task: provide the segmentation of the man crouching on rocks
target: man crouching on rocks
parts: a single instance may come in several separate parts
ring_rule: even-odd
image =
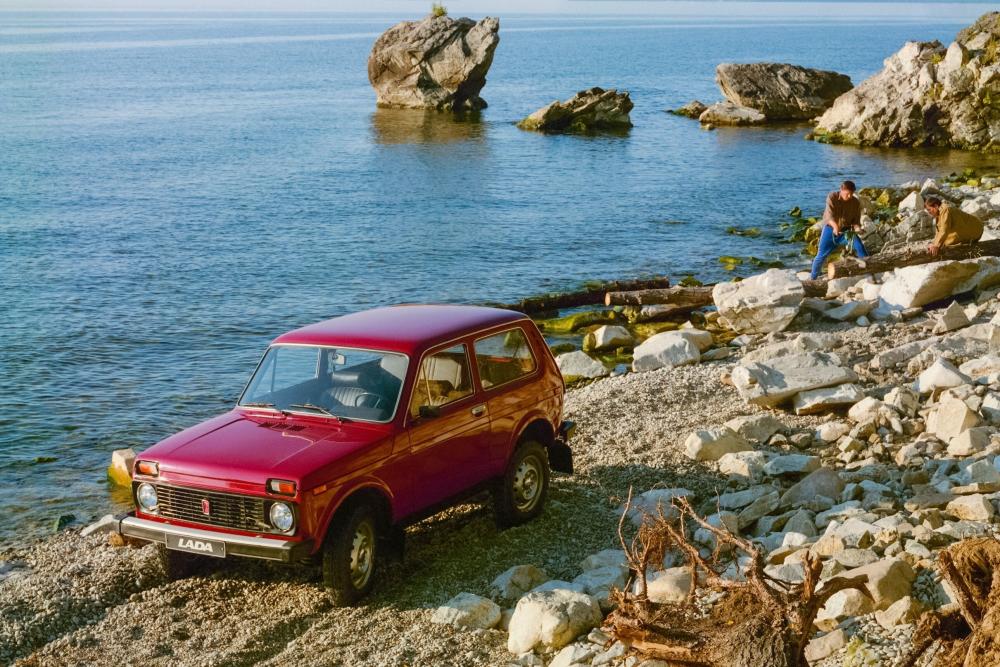
[[[853,181],[845,180],[838,191],[832,192],[827,196],[817,254],[812,266],[811,279],[817,279],[828,257],[839,247],[847,245],[846,231],[861,231],[861,202],[855,195],[856,187]],[[863,258],[868,254],[859,236],[853,236],[853,249],[857,256]]]
[[[925,210],[935,219],[937,232],[932,242],[928,247],[928,252],[932,257],[936,257],[943,247],[965,243],[976,243],[982,235],[984,228],[983,222],[977,217],[958,208],[952,208],[949,204],[934,196],[929,196],[925,201]]]

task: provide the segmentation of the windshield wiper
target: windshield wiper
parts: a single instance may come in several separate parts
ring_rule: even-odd
[[[289,413],[287,411],[275,406],[273,403],[265,402],[249,402],[238,404],[242,407],[259,408],[271,409],[283,415],[287,415]]]
[[[332,417],[342,422],[349,421],[349,420],[341,416],[334,414],[324,407],[310,403],[304,403],[302,404],[292,404],[288,406],[291,408],[298,408],[316,411],[326,416]]]

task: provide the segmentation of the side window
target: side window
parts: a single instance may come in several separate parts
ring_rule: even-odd
[[[410,410],[412,416],[419,416],[421,406],[443,406],[472,394],[473,390],[466,346],[461,344],[425,357],[415,382]]]
[[[512,381],[531,373],[535,370],[536,364],[529,343],[522,329],[516,328],[476,341],[474,345],[477,365],[482,383],[485,389]]]

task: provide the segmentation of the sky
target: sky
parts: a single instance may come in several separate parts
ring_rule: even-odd
[[[656,14],[734,17],[757,16],[798,16],[816,18],[827,16],[881,17],[907,19],[942,17],[950,20],[972,18],[998,7],[994,4],[963,0],[949,3],[915,0],[882,3],[860,2],[787,2],[656,0],[443,0],[451,15],[469,15],[529,13],[551,13],[567,15],[620,14]],[[165,12],[275,12],[287,13],[308,12],[374,12],[398,15],[402,18],[422,15],[430,6],[430,0],[267,0],[0,0],[0,11],[142,11]]]

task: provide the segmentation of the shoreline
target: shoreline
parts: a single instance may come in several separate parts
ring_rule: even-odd
[[[157,567],[153,547],[110,546],[107,535],[80,536],[77,528],[0,551],[0,639],[0,660],[23,665],[76,663],[109,664],[125,654],[148,664],[196,664],[205,660],[249,664],[406,664],[446,662],[473,667],[508,664],[521,658],[508,652],[504,629],[462,630],[432,622],[433,610],[463,591],[493,598],[510,610],[512,604],[491,591],[491,581],[509,567],[532,563],[553,579],[588,581],[594,596],[608,590],[589,573],[589,556],[620,548],[615,531],[626,495],[657,489],[688,489],[704,512],[716,512],[719,496],[787,490],[806,475],[802,461],[830,468],[853,490],[828,510],[810,506],[797,531],[781,530],[757,536],[772,549],[786,549],[775,573],[795,573],[794,554],[816,546],[843,525],[888,525],[899,516],[889,537],[840,545],[854,557],[902,559],[915,573],[907,596],[925,606],[945,602],[932,565],[936,554],[958,536],[996,530],[996,525],[966,520],[957,534],[937,530],[954,524],[947,503],[970,494],[952,492],[949,500],[911,510],[909,505],[928,481],[959,485],[975,455],[920,483],[925,464],[951,455],[927,436],[923,418],[891,400],[892,389],[909,385],[943,353],[958,363],[990,349],[982,337],[999,305],[994,288],[984,288],[970,306],[971,321],[947,334],[931,334],[940,313],[932,312],[860,325],[813,316],[798,319],[785,332],[752,337],[732,351],[730,358],[607,378],[568,390],[566,414],[580,426],[573,444],[579,470],[573,477],[554,477],[550,505],[537,521],[502,533],[494,529],[487,504],[468,503],[435,516],[407,530],[407,560],[389,565],[373,596],[356,609],[330,609],[312,572],[241,561],[224,562],[191,579],[168,584]],[[847,406],[816,415],[797,415],[747,404],[731,380],[737,367],[814,344],[838,356],[859,378],[873,425]],[[776,420],[778,427],[748,450],[744,467],[726,468],[722,460],[691,458],[688,434],[714,428],[737,417],[747,424]],[[848,645],[885,661],[905,648],[910,631],[897,623],[885,629],[872,610],[837,620],[846,640],[821,666],[832,666]],[[615,647],[591,632],[569,646],[596,657]],[[898,364],[885,362],[902,343],[932,343]],[[1000,369],[996,378],[973,386],[973,396],[1000,390]],[[939,521],[930,540],[914,538],[926,517]],[[834,301],[850,301],[861,293],[862,276]],[[777,474],[765,473],[765,460],[794,466]],[[924,398],[931,410],[940,409],[942,399]],[[774,517],[792,520],[784,509]],[[784,543],[791,531],[803,535]]]

